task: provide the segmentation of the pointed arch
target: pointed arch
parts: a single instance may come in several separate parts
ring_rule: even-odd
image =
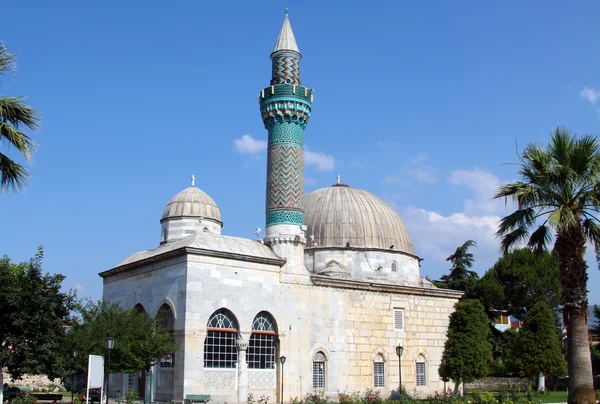
[[[252,330],[249,342],[247,362],[249,369],[275,369],[276,363],[277,326],[274,318],[268,311],[261,311],[255,317],[252,324]]]
[[[160,322],[161,329],[166,330],[173,330],[175,327],[175,319],[174,312],[170,304],[165,301],[159,308],[157,312],[157,316]]]
[[[207,322],[207,332],[204,343],[204,368],[235,368],[238,360],[237,343],[237,338],[239,330],[239,323],[233,313],[225,308],[221,308],[212,313]]]
[[[132,308],[138,312],[143,314],[147,314],[147,313],[144,307],[141,303],[138,303]]]

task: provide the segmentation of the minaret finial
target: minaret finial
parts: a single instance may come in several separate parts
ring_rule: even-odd
[[[191,178],[191,186],[194,187],[195,185],[195,175],[192,175]]]
[[[288,15],[288,7],[286,7],[285,12],[287,18]]]
[[[340,184],[341,183],[341,179],[340,175],[337,175],[337,184]]]

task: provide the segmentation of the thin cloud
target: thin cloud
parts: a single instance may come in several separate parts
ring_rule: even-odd
[[[328,172],[333,170],[335,167],[335,158],[331,155],[326,154],[321,152],[313,152],[305,148],[304,153],[304,162],[305,166],[314,168],[317,171],[324,171]]]
[[[256,139],[249,135],[244,135],[240,138],[234,139],[234,144],[236,149],[239,153],[244,154],[255,155],[261,153],[267,149],[267,141]]]
[[[600,91],[597,90],[593,88],[589,88],[584,86],[582,90],[581,90],[579,94],[581,98],[586,100],[593,104],[595,104],[600,98]]]

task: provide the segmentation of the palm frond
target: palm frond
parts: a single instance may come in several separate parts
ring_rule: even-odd
[[[28,179],[29,175],[26,169],[22,166],[1,153],[0,154],[0,192],[11,189],[13,190],[24,189],[26,180]]]
[[[587,239],[591,243],[596,247],[600,247],[600,225],[596,218],[589,217],[582,221],[582,226]]]
[[[526,227],[519,227],[514,230],[506,234],[502,237],[501,244],[501,249],[503,254],[507,254],[511,248],[517,246],[519,243],[524,241],[530,235]]]
[[[15,65],[15,59],[16,55],[9,53],[8,51],[2,42],[0,42],[0,74],[3,74],[14,69]]]
[[[502,237],[517,228],[524,227],[529,227],[533,225],[535,221],[535,210],[532,208],[526,208],[524,209],[518,209],[514,212],[505,217],[501,220],[496,233],[496,237]]]
[[[550,228],[544,224],[542,224],[532,233],[527,244],[530,249],[537,253],[542,253],[548,250],[547,246],[551,242],[552,238],[552,233]]]
[[[12,146],[16,148],[27,160],[27,161],[31,161],[32,153],[35,150],[36,146],[35,142],[26,134],[17,130],[16,128],[12,126],[7,123],[0,121],[0,141],[4,140],[8,142]]]
[[[0,121],[8,123],[18,129],[22,124],[34,131],[39,129],[40,120],[39,119],[38,112],[23,102],[24,97],[0,97]]]

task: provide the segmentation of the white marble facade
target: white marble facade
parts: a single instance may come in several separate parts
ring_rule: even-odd
[[[104,273],[104,299],[121,302],[125,307],[141,307],[153,316],[165,304],[172,310],[174,326],[181,349],[174,354],[173,367],[155,366],[155,398],[160,401],[181,401],[189,394],[209,394],[218,402],[245,402],[248,392],[256,397],[265,394],[278,401],[281,388],[281,367],[279,359],[282,355],[287,357],[283,370],[283,392],[285,401],[319,389],[334,397],[337,393],[377,388],[387,395],[398,386],[398,360],[394,347],[403,345],[402,376],[404,386],[425,396],[443,388],[437,373],[450,314],[459,295],[450,291],[437,289],[427,284],[412,286],[312,274],[310,285],[282,282],[286,269],[285,262],[260,242],[212,234],[201,233],[187,238],[175,250],[171,244],[163,245],[152,251],[135,255],[141,259],[117,267]],[[220,311],[233,322],[227,327],[236,356],[235,361],[214,366],[205,362],[205,343],[210,332],[209,320]],[[252,368],[240,362],[242,347],[247,354],[257,336],[272,338],[273,348],[268,352],[272,357]],[[111,390],[126,392],[130,381],[135,390],[139,389],[138,375],[111,379]],[[259,315],[271,320],[273,334],[258,333],[253,324]],[[426,373],[424,383],[417,384],[417,366]]]

